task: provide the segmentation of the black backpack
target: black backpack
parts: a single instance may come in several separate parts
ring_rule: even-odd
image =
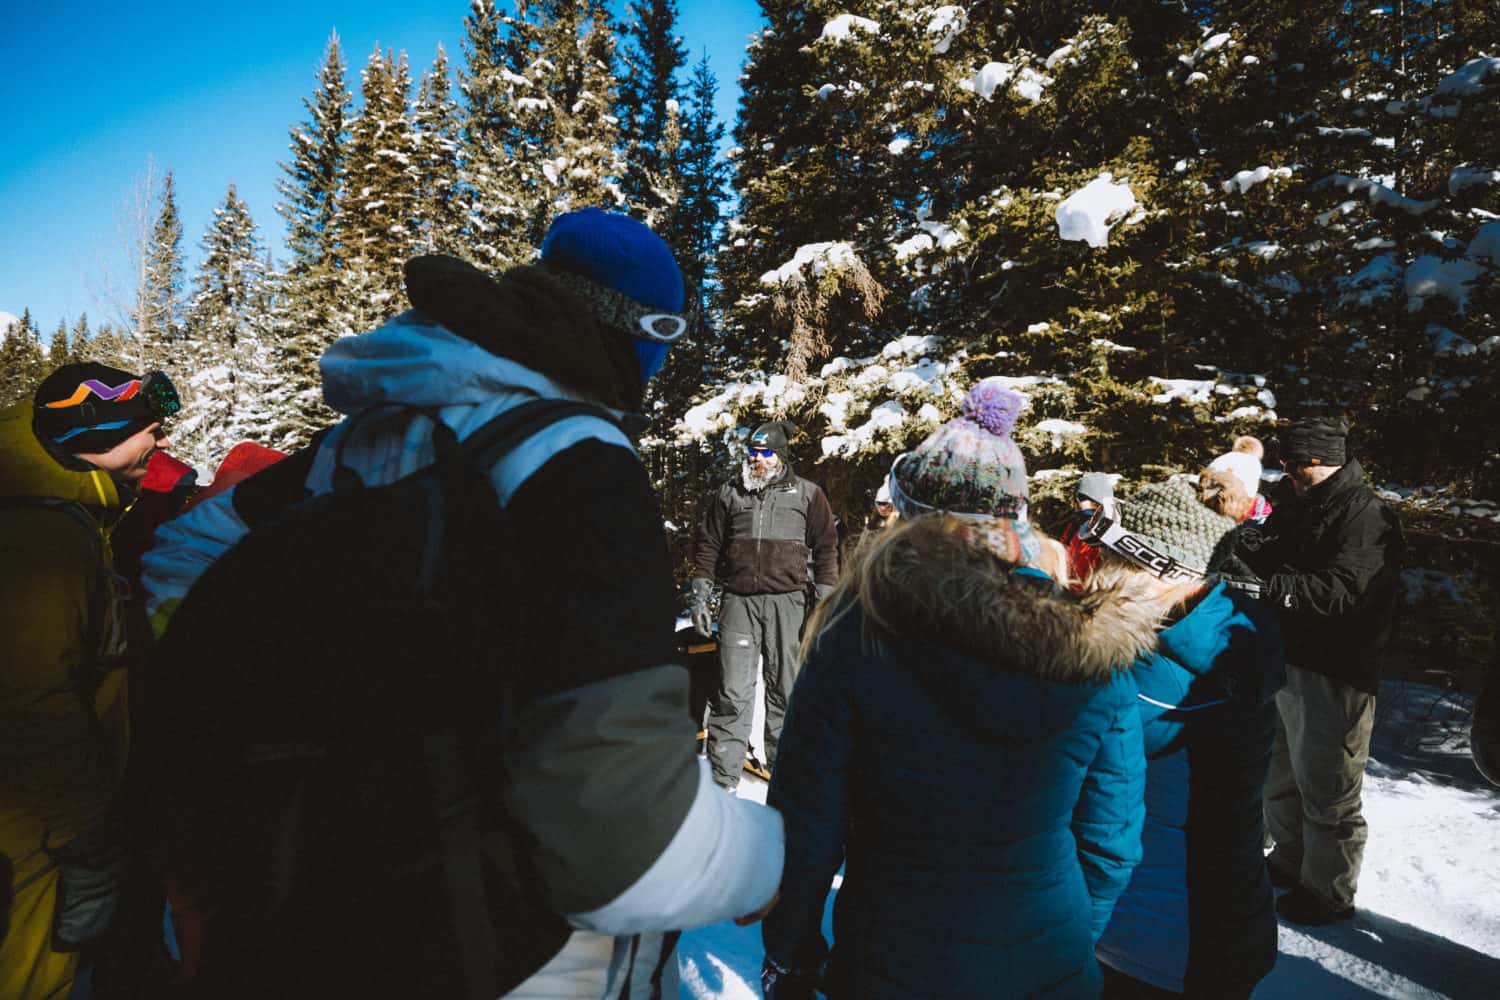
[[[430,411],[435,463],[394,483],[366,488],[337,452],[333,491],[312,497],[303,485],[320,441],[238,485],[232,502],[253,530],[206,571],[179,606],[154,652],[144,696],[145,809],[155,823],[149,843],[171,904],[178,959],[165,992],[207,997],[419,996],[494,999],[540,968],[565,942],[570,929],[541,902],[523,838],[500,804],[512,704],[508,648],[526,616],[524,593],[511,556],[513,529],[486,474],[500,457],[547,425],[581,413],[613,419],[597,406],[541,399],[511,409],[462,442]]]

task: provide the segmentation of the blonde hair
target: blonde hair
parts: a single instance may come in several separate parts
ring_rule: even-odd
[[[1203,579],[1175,583],[1159,579],[1143,567],[1107,548],[1100,548],[1100,561],[1086,583],[1085,593],[1113,590],[1128,590],[1138,595],[1141,602],[1152,608],[1159,623],[1164,621],[1176,610],[1184,607],[1202,587]]]

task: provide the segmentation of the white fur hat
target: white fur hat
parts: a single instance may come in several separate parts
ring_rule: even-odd
[[[1243,485],[1248,496],[1253,497],[1259,492],[1262,467],[1260,461],[1252,455],[1241,451],[1234,451],[1217,456],[1207,467],[1213,471],[1227,471],[1233,474]]]

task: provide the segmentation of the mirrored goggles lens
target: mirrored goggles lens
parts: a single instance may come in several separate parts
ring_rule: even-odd
[[[776,454],[773,449],[765,448],[760,448],[750,447],[748,451],[749,456],[753,458],[768,458],[772,457]]]
[[[664,343],[671,343],[683,336],[687,329],[687,320],[679,315],[667,313],[652,313],[640,317],[637,324],[640,331],[639,335],[651,340]]]
[[[152,414],[160,420],[164,420],[181,410],[181,401],[178,393],[169,377],[163,371],[153,371],[146,374],[142,382],[141,393]]]

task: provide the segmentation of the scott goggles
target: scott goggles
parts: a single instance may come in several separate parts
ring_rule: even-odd
[[[652,308],[616,290],[570,271],[549,267],[549,273],[572,291],[585,299],[602,322],[635,337],[670,344],[680,339],[687,331],[688,321],[685,316]]]
[[[1079,529],[1079,538],[1087,544],[1108,549],[1124,557],[1160,579],[1171,581],[1198,581],[1208,575],[1206,568],[1189,566],[1155,548],[1152,541],[1130,532],[1119,524],[1116,503],[1113,499],[1107,499]]]

